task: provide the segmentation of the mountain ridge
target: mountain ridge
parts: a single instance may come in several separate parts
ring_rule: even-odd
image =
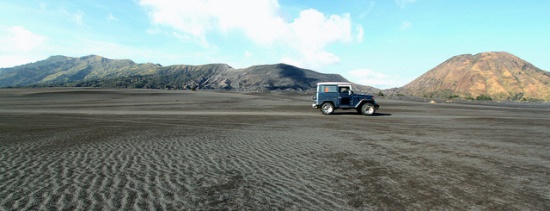
[[[236,69],[226,64],[221,63],[198,65],[177,65],[163,66],[159,64],[147,63],[137,63],[127,59],[110,59],[96,55],[91,55],[80,57],[71,57],[56,55],[40,61],[10,68],[0,68],[0,87],[43,86],[99,87],[181,89],[214,89],[260,91],[271,90],[310,90],[315,88],[317,82],[326,81],[349,81],[338,74],[326,74],[281,63],[277,64],[257,65],[245,68]],[[380,90],[373,87],[361,85],[356,85],[359,91],[377,93]]]
[[[91,55],[80,57],[71,57],[56,55],[43,60],[10,68],[0,68],[0,87],[47,87],[51,86],[70,87],[140,88],[163,89],[210,89],[252,91],[290,90],[299,91],[314,91],[317,82],[336,81],[350,82],[339,74],[327,74],[282,63],[250,66],[245,68],[234,68],[226,64],[218,63],[199,65],[174,65],[166,66],[150,63],[136,63],[128,59],[111,59],[96,55]],[[402,87],[385,90],[381,90],[370,86],[355,84],[355,89],[360,92],[375,93],[382,93],[389,95],[411,96],[424,98],[482,100],[541,101],[550,101],[550,73],[540,69],[512,54],[505,52],[484,52],[473,55],[469,54],[458,55],[448,59]]]
[[[453,57],[440,64],[404,86],[396,90],[399,92],[408,95],[430,98],[454,98],[477,99],[505,100],[524,101],[550,101],[550,73],[540,69],[528,62],[514,55],[507,52],[484,52],[473,55],[471,54],[464,54]]]

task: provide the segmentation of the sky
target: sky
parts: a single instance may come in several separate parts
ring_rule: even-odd
[[[403,86],[453,56],[493,51],[503,51],[511,53],[546,71],[550,71],[550,1],[529,0],[362,0],[115,0],[2,0],[0,4],[0,67],[11,67],[46,59],[53,55],[77,57],[95,54],[112,59],[130,59],[138,63],[157,63],[165,66],[178,64],[195,65],[214,63],[224,63],[236,68],[244,68],[255,65],[285,63],[320,72],[340,74],[352,82],[383,89]]]

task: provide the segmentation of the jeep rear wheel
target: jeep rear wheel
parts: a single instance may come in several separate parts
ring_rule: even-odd
[[[365,115],[371,116],[375,113],[375,109],[373,104],[369,103],[366,103],[362,105],[361,109],[361,113]]]
[[[326,115],[332,114],[334,112],[334,108],[333,104],[329,102],[326,102],[322,104],[321,108],[321,112]]]

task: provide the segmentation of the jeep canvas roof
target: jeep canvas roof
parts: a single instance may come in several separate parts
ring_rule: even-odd
[[[332,85],[345,86],[349,86],[353,85],[349,82],[320,82],[316,84],[319,85]]]

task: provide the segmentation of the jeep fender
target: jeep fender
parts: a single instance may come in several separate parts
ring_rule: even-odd
[[[355,108],[360,108],[363,104],[368,102],[369,103],[373,103],[374,105],[374,101],[372,100],[366,99],[362,99],[362,100],[358,102],[355,106]]]
[[[329,103],[333,105],[334,107],[335,105],[336,104],[332,101],[328,100],[329,101],[324,101],[319,104],[319,108],[322,104],[326,103]]]

